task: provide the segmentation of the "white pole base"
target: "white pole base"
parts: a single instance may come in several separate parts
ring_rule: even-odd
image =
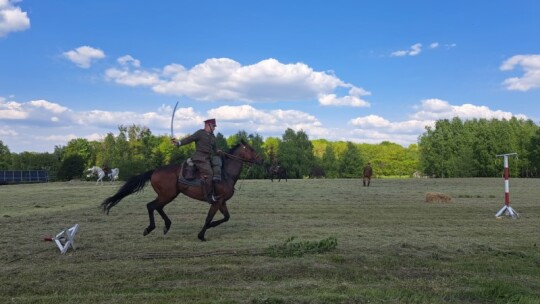
[[[495,215],[497,219],[498,218],[501,218],[502,214],[503,215],[509,216],[514,219],[519,218],[519,214],[511,207],[506,205],[502,208],[501,208],[499,212]]]
[[[61,232],[57,234],[54,240],[61,253],[61,254],[65,254],[68,250],[70,248],[75,249],[74,243],[75,235],[78,231],[79,230],[79,226],[80,225],[76,224],[74,226]]]

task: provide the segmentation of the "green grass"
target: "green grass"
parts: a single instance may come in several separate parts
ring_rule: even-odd
[[[329,180],[239,181],[235,195],[228,204],[232,216],[229,222],[206,231],[207,242],[198,241],[197,236],[208,210],[208,205],[180,196],[165,208],[173,223],[167,236],[162,233],[163,223],[156,213],[157,229],[144,238],[141,233],[149,223],[145,204],[155,197],[150,185],[143,193],[130,196],[113,208],[108,216],[98,208],[102,200],[115,192],[118,186],[97,186],[92,182],[58,183],[0,186],[0,303],[369,303],[540,303],[540,204],[537,199],[540,179],[514,179],[510,180],[512,207],[521,215],[519,219],[495,219],[495,213],[505,204],[503,179],[489,179],[373,179],[370,187],[362,187],[359,179]],[[80,225],[74,249],[62,256],[53,243],[42,241],[43,236],[54,234],[76,223]],[[445,193],[453,197],[452,203],[424,203],[424,194],[431,191]]]

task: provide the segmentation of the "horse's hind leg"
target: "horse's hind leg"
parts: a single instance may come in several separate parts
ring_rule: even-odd
[[[161,205],[157,207],[156,210],[160,215],[164,221],[165,222],[165,226],[163,232],[165,234],[168,232],[171,226],[171,222],[172,223],[170,219],[165,213],[163,209],[164,207],[165,206]]]
[[[155,226],[154,210],[156,210],[158,208],[157,199],[147,204],[147,208],[149,217],[149,226],[144,230],[143,235],[145,236],[155,229],[156,225]]]
[[[155,221],[154,211],[157,211],[164,221],[165,222],[164,233],[165,234],[170,230],[171,224],[172,223],[170,219],[165,213],[163,209],[164,205],[159,203],[157,199],[147,204],[148,213],[149,217],[149,226],[144,230],[143,235],[145,236],[147,235],[156,228]]]

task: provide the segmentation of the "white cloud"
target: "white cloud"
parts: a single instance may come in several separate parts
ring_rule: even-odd
[[[117,59],[118,63],[124,66],[130,64],[135,67],[140,67],[140,61],[136,59],[129,55],[125,55]]]
[[[8,101],[4,98],[0,96],[0,119],[12,120],[23,119],[29,116],[27,114],[22,108],[21,104],[14,101]]]
[[[63,56],[75,64],[79,67],[84,68],[89,68],[94,60],[105,58],[105,54],[102,50],[98,49],[88,46],[81,46],[74,50],[68,51],[63,53]]]
[[[58,104],[49,102],[45,100],[36,100],[34,101],[30,101],[29,104],[37,108],[41,108],[45,109],[54,113],[62,113],[68,110],[69,109]]]
[[[367,128],[381,128],[390,126],[392,124],[388,120],[376,115],[367,115],[369,116],[359,117],[354,119],[350,121],[351,125]]]
[[[226,136],[230,136],[241,130],[251,133],[257,133],[266,138],[270,136],[280,137],[288,127],[296,131],[304,130],[312,140],[321,138],[333,141],[341,140],[354,142],[375,143],[389,141],[406,146],[417,142],[418,136],[424,132],[426,126],[433,126],[436,120],[458,116],[462,119],[483,118],[510,119],[513,115],[519,118],[528,119],[525,115],[495,110],[482,106],[469,104],[453,105],[443,100],[434,98],[422,100],[406,120],[393,121],[381,115],[373,114],[358,117],[330,126],[329,122],[320,120],[317,116],[303,111],[284,109],[260,109],[251,104],[235,105],[227,105],[211,108],[204,112],[199,112],[191,107],[178,108],[175,115],[174,132],[177,137],[182,137],[202,127],[204,119],[217,118],[218,127],[217,131]],[[0,137],[12,152],[31,151],[50,151],[56,146],[66,145],[69,140],[76,138],[85,138],[89,140],[101,140],[109,133],[118,134],[118,124],[128,125],[137,124],[146,126],[156,135],[169,135],[172,106],[163,104],[156,111],[138,112],[113,112],[96,109],[87,111],[75,111],[56,103],[44,100],[38,100],[26,102],[16,102],[0,97],[0,122],[9,121],[9,125],[0,126]],[[368,93],[359,89],[355,94]]]
[[[517,55],[508,59],[501,65],[500,69],[503,71],[509,71],[514,69],[515,67],[520,66],[524,70],[525,74],[520,77],[516,77],[508,78],[504,80],[503,85],[509,90],[529,91],[528,90],[540,87],[540,55]]]
[[[33,121],[35,122],[52,121],[56,122],[61,121],[59,115],[65,114],[69,115],[69,109],[58,104],[49,102],[45,100],[38,100],[21,103],[14,101],[8,101],[4,98],[0,97],[0,119],[15,121]]]
[[[434,126],[436,121],[442,119],[451,119],[455,117],[459,117],[463,120],[478,118],[493,119],[510,119],[513,115],[519,119],[528,119],[524,114],[515,114],[498,110],[492,110],[485,106],[479,106],[470,104],[456,105],[452,105],[446,101],[438,99],[428,99],[422,101],[420,105],[417,107],[416,112],[411,115],[409,120],[401,121],[391,121],[383,117],[376,115],[369,115],[355,118],[350,120],[349,123],[354,128],[348,133],[343,131],[342,133],[359,142],[376,143],[383,141],[389,141],[400,144],[405,145],[416,143],[419,135],[423,134],[426,126]]]
[[[320,129],[322,124],[315,116],[301,111],[293,110],[259,110],[250,105],[242,105],[240,106],[222,106],[208,111],[208,117],[213,117],[217,119],[218,123],[218,127],[222,125],[229,128],[238,128],[246,130],[252,130],[261,134],[275,134],[275,132],[283,132],[285,129],[290,128],[297,131],[302,129],[311,131]]]
[[[350,88],[348,96],[339,97],[335,94],[321,94],[318,99],[320,104],[324,106],[341,106],[364,107],[369,107],[370,103],[360,98],[362,96],[368,96],[372,93],[361,88],[353,87]]]
[[[7,36],[10,32],[23,31],[30,28],[30,20],[27,15],[27,13],[22,11],[20,7],[13,6],[13,4],[19,1],[0,0],[0,37]]]
[[[337,97],[336,94],[328,94],[319,96],[319,101],[321,105],[326,106],[341,106],[364,107],[368,107],[371,105],[367,101],[363,100],[356,96],[350,96],[352,95],[341,97]]]
[[[369,116],[360,117],[350,120],[349,123],[353,126],[365,130],[378,130],[379,133],[390,134],[420,134],[424,129],[426,125],[431,125],[434,121],[426,120],[417,120],[413,119],[405,121],[397,122],[392,122],[380,116],[376,115],[367,115]]]
[[[422,101],[418,111],[412,115],[412,119],[423,120],[427,120],[450,119],[454,117],[459,117],[463,119],[483,118],[488,119],[509,119],[513,116],[520,118],[527,119],[527,116],[523,114],[516,114],[499,110],[492,110],[486,106],[479,106],[470,104],[452,105],[446,101],[438,99],[427,99]]]
[[[8,126],[4,125],[5,126],[0,126],[0,135],[3,137],[13,137],[18,135],[18,133],[14,130]]]
[[[370,94],[366,91],[344,82],[331,73],[315,71],[304,63],[284,64],[275,59],[270,58],[251,65],[244,66],[230,58],[212,58],[190,69],[178,64],[170,64],[160,69],[147,70],[140,68],[140,63],[130,56],[125,56],[118,60],[123,68],[111,68],[106,71],[106,79],[123,85],[134,86],[147,86],[157,93],[184,96],[201,101],[269,102],[274,101],[312,100],[318,99],[322,96],[334,94],[337,89],[349,89],[349,95],[343,96],[335,96],[331,100],[342,105],[361,106],[369,104],[357,97]],[[127,62],[136,62],[136,65],[128,65]]]
[[[422,51],[422,44],[420,43],[416,43],[409,48],[411,49],[405,50],[401,50],[395,51],[390,54],[391,58],[392,57],[415,56],[420,54]],[[429,44],[429,49],[433,49],[431,50],[437,49],[441,47],[441,44],[438,42],[433,42]],[[450,49],[456,46],[455,42],[451,44],[445,44],[443,45],[446,49]]]
[[[118,69],[112,68],[105,71],[105,76],[107,80],[112,80],[119,84],[135,87],[136,86],[152,86],[156,85],[160,83],[159,75],[152,73],[140,70],[132,71],[125,69]]]
[[[422,45],[421,43],[417,43],[413,45],[412,45],[409,50],[399,50],[391,53],[391,56],[394,57],[411,56],[415,56],[421,53],[422,49]]]
[[[55,135],[43,136],[41,139],[41,140],[52,143],[52,144],[60,142],[65,143],[66,143],[74,139],[80,138],[77,135],[73,134],[66,134],[64,135]]]

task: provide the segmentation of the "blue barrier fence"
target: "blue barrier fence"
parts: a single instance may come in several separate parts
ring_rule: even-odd
[[[6,184],[27,183],[31,183],[48,182],[49,178],[48,171],[46,170],[0,170],[0,184]]]

